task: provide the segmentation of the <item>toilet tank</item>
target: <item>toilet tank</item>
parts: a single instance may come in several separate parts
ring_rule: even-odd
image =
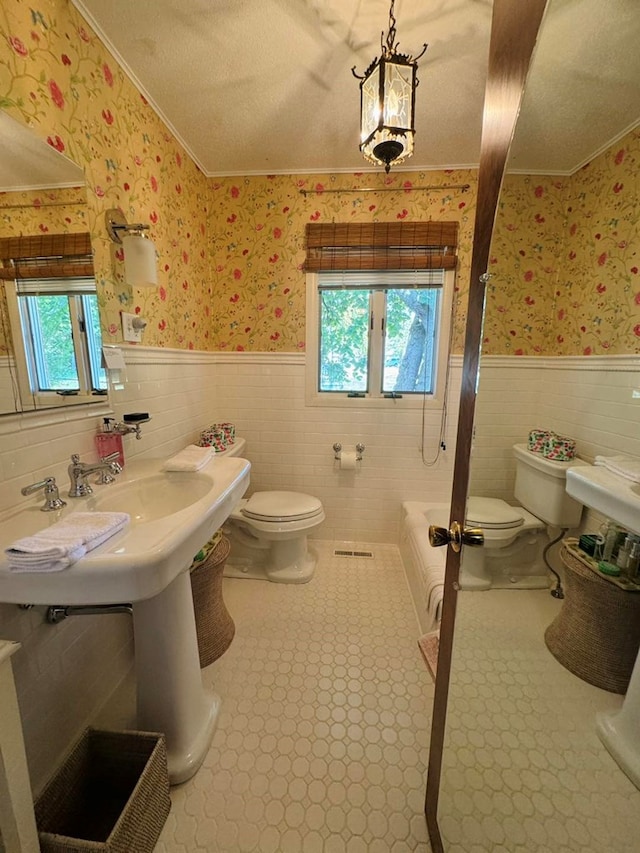
[[[225,457],[223,456],[244,457],[244,453],[246,446],[246,440],[241,437],[236,437],[234,443],[221,452],[216,454],[216,456]]]
[[[582,504],[569,496],[565,489],[567,468],[585,463],[578,460],[562,462],[547,459],[540,454],[529,451],[525,444],[515,444],[513,448],[516,464],[516,477],[514,495],[518,502],[535,516],[548,524],[564,528],[573,528],[579,525],[583,508]]]

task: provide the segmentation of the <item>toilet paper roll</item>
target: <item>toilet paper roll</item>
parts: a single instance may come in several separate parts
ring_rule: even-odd
[[[357,459],[355,451],[342,451],[340,454],[340,470],[355,470],[357,467]]]

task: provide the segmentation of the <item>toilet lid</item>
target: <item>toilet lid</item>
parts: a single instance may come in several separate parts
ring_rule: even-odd
[[[524,522],[523,517],[517,508],[510,506],[504,501],[499,499],[479,497],[469,497],[467,505],[467,511],[466,524],[488,529],[508,529],[520,527]]]
[[[322,513],[322,504],[317,498],[303,493],[284,491],[264,491],[254,493],[249,499],[241,511],[244,516],[255,520],[276,522],[302,520]]]

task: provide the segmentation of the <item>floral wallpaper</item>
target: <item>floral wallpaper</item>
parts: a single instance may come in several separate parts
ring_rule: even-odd
[[[8,237],[46,233],[69,233],[84,232],[88,231],[86,194],[84,186],[63,189],[11,192],[0,192],[0,237]],[[0,287],[0,355],[6,355],[12,352],[4,287]]]
[[[554,321],[554,336],[549,345],[560,354],[620,354],[640,352],[640,216],[638,204],[640,196],[640,128],[637,128],[595,160],[572,176],[567,197],[567,220],[561,267],[557,285]]]
[[[148,321],[144,345],[207,350],[303,351],[305,326],[304,225],[310,221],[456,219],[461,223],[453,347],[462,350],[476,194],[476,174],[473,170],[246,177],[206,179],[68,0],[41,0],[33,7],[20,0],[4,0],[0,8],[0,107],[83,168],[87,182],[86,220],[92,239],[104,337],[107,342],[121,341],[120,310],[139,313]],[[491,281],[488,288],[484,352],[523,355],[618,353],[637,352],[640,342],[639,234],[635,206],[640,180],[637,173],[640,139],[637,130],[571,177],[507,176],[492,244]],[[123,280],[122,254],[106,237],[104,214],[110,207],[121,207],[130,222],[148,222],[158,255],[159,288],[132,290]],[[470,190],[446,189],[444,184],[470,184]],[[420,187],[434,184],[443,188],[425,191]]]
[[[217,179],[211,181],[211,267],[213,286],[212,339],[215,350],[300,351],[305,347],[305,275],[303,271],[305,226],[308,222],[341,221],[455,220],[459,222],[459,257],[454,337],[456,351],[462,350],[475,208],[476,172],[471,170],[451,171],[346,174],[273,176]],[[469,189],[452,188],[467,185]]]
[[[637,201],[640,196],[640,130],[636,129],[569,178],[506,175],[491,248],[491,280],[488,287],[483,350],[486,354],[553,355],[631,354],[640,352],[640,220]]]
[[[4,0],[0,9],[0,107],[83,168],[87,181],[87,219],[92,238],[99,301],[105,341],[121,341],[120,310],[142,314],[149,323],[143,340],[146,345],[209,350],[210,294],[207,251],[207,181],[68,0],[41,0],[32,6],[19,0]],[[106,236],[104,213],[111,207],[121,207],[129,222],[148,222],[158,255],[159,288],[134,291],[122,281],[122,256]]]

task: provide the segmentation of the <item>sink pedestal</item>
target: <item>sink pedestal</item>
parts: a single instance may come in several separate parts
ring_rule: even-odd
[[[636,661],[625,698],[621,709],[614,713],[601,713],[596,716],[596,730],[602,742],[623,771],[638,789],[640,786],[640,743],[638,737],[640,730],[640,655]]]
[[[169,776],[171,784],[177,784],[185,781],[195,774],[205,757],[213,736],[220,706],[220,698],[214,693],[203,689],[199,660],[192,594],[189,574],[185,571],[180,574],[160,593],[152,598],[134,603],[133,612],[137,685],[137,723],[140,730],[166,733]]]

